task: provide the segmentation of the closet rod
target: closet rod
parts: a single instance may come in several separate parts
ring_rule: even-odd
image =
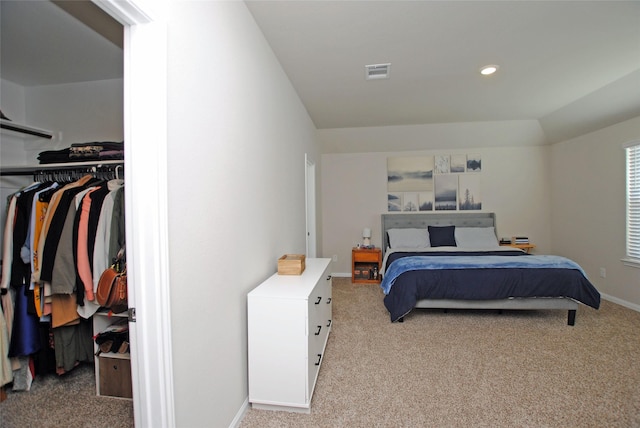
[[[0,122],[0,128],[15,132],[21,133],[44,138],[51,139],[53,138],[53,134],[47,131],[41,130],[23,125],[8,123],[5,121]]]

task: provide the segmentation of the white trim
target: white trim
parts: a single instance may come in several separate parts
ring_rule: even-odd
[[[91,1],[123,25],[134,25],[138,24],[149,23],[153,21],[150,14],[150,6],[149,2],[129,0],[124,0],[120,1],[114,0],[93,0]]]
[[[127,248],[134,251],[133,265],[136,269],[133,280],[135,284],[137,312],[136,326],[139,333],[134,343],[139,356],[137,371],[139,379],[135,380],[139,388],[140,408],[134,413],[136,426],[147,427],[175,427],[171,335],[171,325],[168,241],[167,165],[166,91],[167,87],[166,66],[166,23],[154,23],[132,26],[125,34],[126,48],[125,69],[129,78],[125,77],[125,141],[129,141],[128,152],[125,146],[125,176],[127,180],[126,204],[127,232]],[[133,206],[144,207],[134,211]]]
[[[331,276],[334,277],[342,277],[351,278],[352,276],[352,274],[350,273],[341,273],[337,272],[339,273],[332,273]]]
[[[601,297],[606,300],[620,305],[638,312],[640,312],[640,305],[636,304],[620,299],[616,297],[601,293]]]
[[[128,272],[129,284],[129,300],[136,309],[136,322],[130,323],[132,378],[135,427],[175,427],[175,408],[173,378],[168,241],[167,164],[167,27],[165,19],[158,13],[166,6],[166,0],[92,0],[100,7],[124,25],[124,108],[125,174],[127,182],[125,205]]]
[[[316,201],[316,170],[314,161],[305,152],[305,204],[306,226],[306,254],[307,258],[316,258],[317,246]]]
[[[636,146],[640,145],[640,140],[633,140],[623,144],[622,147],[623,149],[627,149],[627,148]]]
[[[235,428],[239,427],[246,413],[249,409],[249,398],[247,397],[244,401],[241,407],[236,414],[229,427],[230,428]]]
[[[640,268],[640,260],[631,258],[624,258],[620,261],[626,266],[627,266],[635,268]]]
[[[625,259],[631,262],[640,259],[640,177],[640,144],[627,143],[625,146],[625,209]],[[629,266],[635,266],[632,262]]]

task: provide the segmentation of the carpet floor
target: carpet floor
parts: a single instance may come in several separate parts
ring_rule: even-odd
[[[452,310],[415,310],[405,317],[405,323],[391,323],[383,302],[383,294],[378,286],[351,284],[350,278],[333,278],[333,325],[316,385],[310,414],[250,409],[246,413],[240,427],[519,427],[640,427],[640,313],[604,300],[598,311],[581,305],[578,311],[575,326],[567,326],[567,311],[498,311]]]
[[[350,278],[333,278],[333,324],[315,389],[310,414],[248,409],[240,428],[296,427],[640,427],[640,313],[607,301],[597,310],[580,306],[574,328],[566,325],[566,311],[467,311],[413,310],[403,323],[391,323],[378,286],[351,284]],[[0,428],[44,427],[133,427],[132,401],[95,396],[93,366],[87,363],[61,377],[50,375],[36,378],[30,392],[7,392],[7,399],[0,404]]]
[[[93,364],[82,364],[65,375],[59,376],[52,374],[38,376],[34,379],[30,391],[21,391],[15,392],[7,387],[7,399],[0,403],[0,428],[111,428],[115,427],[122,428],[133,427],[133,405],[131,400],[96,396],[96,389],[94,369]]]

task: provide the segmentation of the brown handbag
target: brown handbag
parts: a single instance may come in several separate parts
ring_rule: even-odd
[[[110,309],[116,313],[123,312],[128,308],[127,293],[127,281],[126,266],[123,272],[118,272],[115,263],[103,272],[99,280],[96,295],[97,302],[102,306]]]

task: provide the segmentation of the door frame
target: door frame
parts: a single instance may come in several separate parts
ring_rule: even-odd
[[[170,297],[169,254],[168,245],[167,158],[167,29],[166,17],[167,0],[91,0],[124,26],[124,137],[126,190],[125,199],[126,232],[130,306],[135,307],[135,322],[129,322],[134,417],[135,427],[175,427]]]
[[[317,249],[316,199],[316,168],[315,164],[308,154],[305,153],[305,193],[306,231],[306,258],[315,258]]]

